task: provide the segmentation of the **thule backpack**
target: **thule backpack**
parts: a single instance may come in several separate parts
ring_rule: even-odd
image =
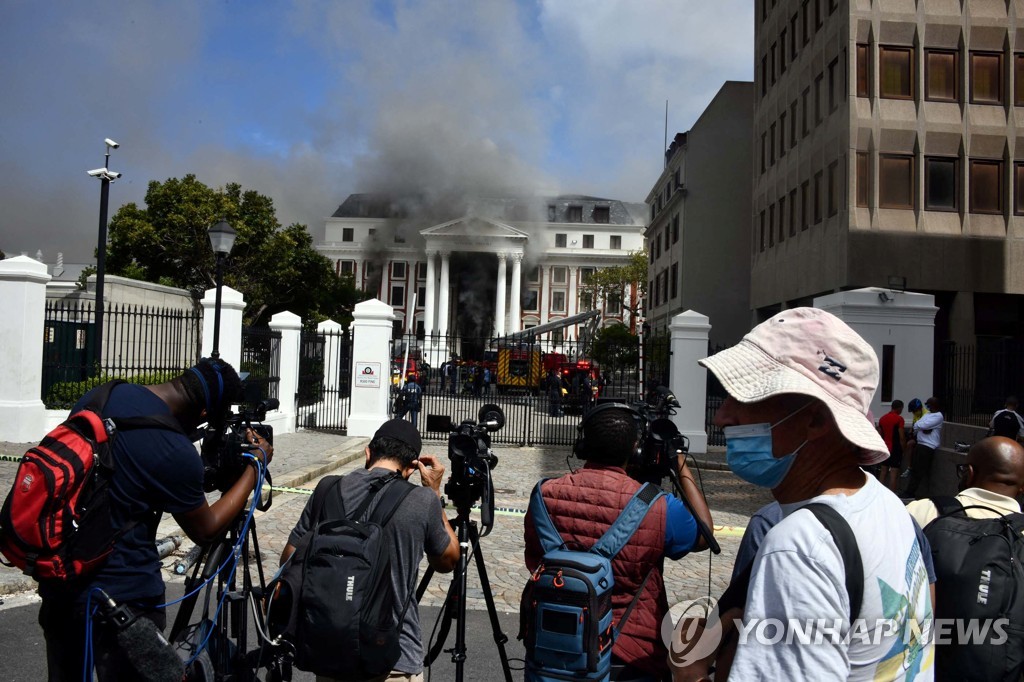
[[[940,515],[925,527],[924,531],[931,545],[936,576],[935,618],[939,620],[956,619],[956,626],[944,632],[936,647],[936,680],[1019,680],[1024,668],[1024,537],[1024,514],[1017,513],[986,519],[968,518],[963,505],[954,497],[936,497],[931,499]],[[961,642],[961,632],[967,632],[969,636]]]
[[[1020,418],[1015,411],[1004,409],[995,416],[992,421],[991,435],[1006,437],[1012,440],[1016,439],[1017,435],[1022,428]]]
[[[125,382],[116,380],[99,386],[84,409],[75,413],[45,436],[39,444],[27,451],[20,461],[11,490],[0,510],[0,551],[10,563],[37,580],[63,582],[76,580],[93,572],[107,559],[116,541],[140,520],[136,518],[115,531],[111,517],[109,487],[114,471],[112,446],[118,431],[145,428],[158,428],[182,432],[178,421],[169,415],[123,418],[103,418],[103,411],[114,387]]]
[[[613,622],[612,594],[614,587],[612,560],[629,541],[656,500],[666,494],[648,482],[636,492],[616,520],[588,551],[568,550],[552,521],[541,493],[542,480],[533,490],[529,508],[544,555],[522,593],[519,637],[526,645],[526,682],[546,682],[558,680],[608,680],[611,670],[611,655],[614,642],[644,590],[652,571],[647,573],[636,594],[618,622]]]
[[[341,494],[342,476],[325,477],[316,487],[311,502],[311,527],[301,539],[277,579],[268,586],[268,593],[275,596],[268,612],[272,636],[281,636],[293,649],[295,666],[301,670],[340,680],[362,680],[383,675],[391,671],[401,654],[399,639],[402,620],[413,594],[411,587],[405,604],[396,605],[391,573],[396,569],[385,527],[403,500],[415,487],[396,473],[373,480],[363,504],[349,514]],[[366,514],[378,496],[379,500],[371,513]]]

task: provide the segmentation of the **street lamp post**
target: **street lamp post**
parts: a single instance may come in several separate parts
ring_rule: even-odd
[[[227,256],[232,250],[236,235],[235,230],[223,219],[209,229],[208,236],[212,247],[216,255],[215,285],[216,289],[215,298],[215,308],[213,340],[213,347],[211,353],[211,358],[219,358],[219,346],[222,292],[223,280],[223,265]]]
[[[101,179],[100,213],[99,220],[97,255],[97,269],[95,313],[94,360],[98,372],[102,364],[103,352],[104,307],[104,286],[109,188],[111,182],[121,177],[121,173],[109,170],[110,149],[116,149],[121,145],[109,138],[105,138],[106,149],[104,167],[88,171],[88,175]]]

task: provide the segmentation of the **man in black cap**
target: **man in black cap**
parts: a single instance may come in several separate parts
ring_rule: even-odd
[[[435,571],[445,573],[453,571],[459,559],[458,540],[442,509],[440,486],[446,469],[434,455],[420,455],[422,445],[420,435],[410,422],[398,419],[386,421],[377,431],[365,450],[366,468],[348,473],[333,490],[339,490],[345,510],[353,510],[360,507],[374,482],[396,473],[406,480],[415,472],[420,472],[422,488],[415,489],[405,497],[384,530],[391,545],[391,557],[397,558],[391,572],[396,608],[405,610],[400,633],[401,656],[387,680],[407,680],[411,682],[422,680],[423,656],[422,638],[416,601],[411,597],[416,585],[420,560],[425,552],[429,564]],[[292,555],[298,542],[313,525],[311,504],[307,503],[290,536],[281,558],[282,565]],[[330,679],[318,676],[319,682]],[[373,504],[367,511],[373,513]]]

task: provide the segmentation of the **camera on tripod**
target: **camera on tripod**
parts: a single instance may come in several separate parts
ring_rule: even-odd
[[[671,390],[664,386],[657,386],[650,394],[647,401],[638,401],[631,406],[641,415],[643,439],[642,447],[630,463],[628,470],[631,476],[638,481],[659,483],[673,473],[677,455],[688,453],[689,445],[688,440],[681,434],[673,421],[669,418],[681,406]]]
[[[466,513],[475,502],[480,501],[482,536],[486,535],[493,526],[494,499],[491,472],[497,465],[498,459],[491,450],[490,433],[500,430],[505,425],[505,415],[497,404],[485,404],[479,410],[477,420],[463,420],[456,428],[453,424],[451,417],[438,415],[427,415],[427,431],[449,431],[448,454],[451,464],[451,475],[443,490],[460,513]]]
[[[265,420],[267,411],[278,409],[279,399],[269,398],[252,405],[242,405],[237,413],[229,411],[223,417],[210,419],[204,433],[201,454],[204,467],[204,491],[209,492],[216,490],[226,492],[243,473],[247,462],[244,455],[255,449],[246,436],[246,431],[250,429],[273,445],[273,427],[260,423]]]

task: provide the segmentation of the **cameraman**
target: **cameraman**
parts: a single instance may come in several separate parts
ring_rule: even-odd
[[[698,535],[696,523],[682,502],[671,495],[656,502],[628,543],[612,560],[615,583],[613,593],[614,623],[618,623],[649,572],[650,578],[612,649],[613,679],[648,682],[668,678],[667,651],[660,635],[661,623],[668,609],[663,577],[664,557],[677,560],[689,552],[707,550],[706,541]],[[588,450],[580,457],[587,461],[583,469],[543,483],[541,491],[553,522],[570,550],[588,550],[614,522],[641,485],[627,474],[624,467],[641,443],[636,412],[623,405],[621,409],[602,410],[583,422],[583,434]],[[679,460],[678,473],[683,492],[705,524],[712,527],[710,512],[684,460]],[[525,521],[525,564],[532,573],[537,567],[543,554],[532,517],[528,512]]]
[[[372,483],[397,471],[407,480],[415,472],[420,472],[422,488],[413,490],[403,501],[384,530],[392,544],[390,555],[398,560],[391,573],[396,604],[405,609],[400,635],[401,655],[391,674],[382,679],[416,682],[422,680],[423,656],[422,638],[417,604],[413,596],[421,558],[425,552],[429,566],[439,573],[452,572],[459,559],[458,538],[448,522],[440,502],[440,486],[446,469],[434,455],[420,455],[422,445],[420,435],[410,422],[392,418],[377,430],[365,451],[365,469],[354,471],[343,477],[339,486],[332,486],[331,491],[340,491],[344,509],[356,509],[364,502]],[[291,557],[298,542],[314,525],[311,498],[292,532],[281,556],[282,565]],[[331,679],[319,676],[317,681],[324,682]]]
[[[102,412],[104,417],[144,417],[165,414],[176,418],[182,432],[156,428],[126,430],[116,434],[111,451],[114,467],[110,483],[110,508],[114,527],[122,532],[105,564],[83,581],[71,585],[40,583],[41,606],[39,616],[46,642],[48,677],[51,682],[83,679],[87,601],[93,588],[101,588],[118,603],[124,603],[162,629],[166,623],[166,611],[156,608],[165,601],[161,567],[154,541],[162,512],[171,513],[190,539],[201,545],[214,541],[239,514],[257,482],[255,467],[247,467],[242,476],[211,506],[204,495],[204,466],[192,441],[185,434],[193,433],[209,416],[226,414],[233,403],[241,402],[242,390],[238,375],[229,364],[219,359],[206,359],[167,383],[149,386],[117,384]],[[132,670],[116,644],[116,634],[97,622],[93,631],[93,650],[96,672],[100,681],[132,679]],[[268,464],[274,449],[262,438],[250,430],[247,435],[256,457]],[[80,412],[93,395],[87,392],[70,413]],[[91,603],[98,604],[94,594]]]

